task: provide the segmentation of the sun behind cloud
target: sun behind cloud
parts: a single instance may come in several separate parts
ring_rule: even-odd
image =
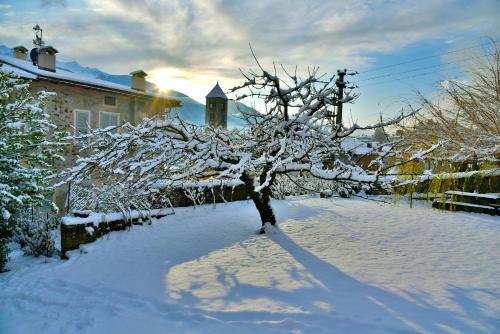
[[[171,90],[178,87],[177,83],[181,80],[185,80],[179,70],[174,68],[160,68],[152,71],[148,76],[148,81],[153,83],[162,91],[166,91]]]
[[[200,70],[185,71],[181,69],[169,67],[163,67],[150,70],[148,72],[148,80],[156,85],[161,91],[166,92],[173,90],[183,93],[189,93],[189,96],[201,103],[205,104],[205,97],[215,84],[218,81],[224,89],[227,89],[234,86],[239,83],[239,79],[230,78],[219,76],[215,73],[204,73]]]

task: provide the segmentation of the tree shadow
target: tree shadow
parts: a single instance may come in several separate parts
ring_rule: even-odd
[[[251,238],[263,238],[286,252],[304,269],[293,267],[287,269],[290,278],[295,282],[306,282],[301,286],[288,289],[274,280],[265,286],[255,284],[247,279],[241,283],[236,272],[225,270],[224,265],[214,262],[211,268],[215,272],[214,276],[199,278],[197,282],[180,289],[171,290],[167,284],[167,296],[172,291],[178,296],[170,302],[182,304],[186,307],[201,310],[203,314],[223,322],[250,324],[260,323],[266,330],[272,325],[289,331],[296,330],[309,333],[350,332],[354,330],[358,333],[388,332],[409,333],[492,333],[499,332],[500,320],[486,310],[485,306],[472,296],[478,293],[488,294],[497,300],[500,296],[489,290],[474,290],[451,286],[448,291],[458,310],[439,307],[431,301],[431,296],[418,292],[403,291],[397,294],[360,281],[344,273],[334,265],[323,260],[299,245],[279,229],[274,229],[265,236],[255,236]],[[274,201],[273,205],[279,209],[281,222],[287,219],[313,219],[324,214],[325,208],[287,201]],[[230,242],[223,242],[227,247],[236,246],[240,248],[244,258],[255,259],[255,251],[248,250],[246,240],[236,238]],[[258,304],[261,300],[271,302],[278,306],[274,309],[237,307],[250,300]],[[225,287],[222,295],[202,295],[197,292],[209,289],[210,280],[215,281],[219,287]],[[188,257],[182,257],[175,263],[168,263],[167,274],[172,267],[185,261],[196,260],[191,250]],[[196,254],[210,254],[204,250]],[[327,216],[332,217],[330,209]],[[190,270],[196,270],[194,264]],[[218,258],[216,256],[207,262]]]
[[[499,320],[484,310],[484,306],[470,295],[476,293],[487,294],[496,299],[499,295],[487,290],[471,290],[452,286],[449,290],[455,303],[461,310],[446,309],[433,305],[428,295],[404,291],[399,295],[362,282],[346,274],[333,265],[319,258],[296,243],[281,230],[273,228],[267,235],[255,238],[268,238],[287,253],[302,266],[288,269],[289,277],[295,282],[305,283],[296,288],[284,289],[283,282],[272,281],[265,286],[254,284],[250,281],[242,282],[238,279],[237,273],[226,271],[222,265],[214,264],[214,276],[210,276],[225,290],[224,295],[212,296],[199,296],[197,289],[206,288],[198,283],[176,292],[178,296],[176,301],[194,309],[202,309],[204,314],[224,322],[246,324],[253,326],[258,323],[267,330],[275,329],[313,333],[342,333],[354,331],[358,333],[390,332],[405,333],[493,333],[500,328]],[[242,304],[248,301],[253,301],[252,307],[248,309]],[[273,307],[266,310],[265,303],[271,303]],[[255,309],[255,303],[264,303]],[[252,253],[248,251],[247,255],[253,257]],[[245,247],[244,242],[239,245]]]
[[[277,228],[268,235],[272,240],[284,249],[326,288],[324,299],[329,299],[335,309],[341,310],[350,314],[361,314],[365,317],[369,317],[376,321],[383,319],[390,324],[405,330],[420,332],[441,333],[449,333],[454,330],[465,333],[492,333],[500,329],[500,319],[485,312],[482,305],[469,295],[474,291],[453,286],[449,289],[455,302],[462,308],[463,313],[458,313],[448,309],[443,309],[433,305],[416,293],[404,293],[411,296],[413,302],[398,295],[368,284],[361,282],[346,274],[333,265],[321,259],[298,245],[289,237]],[[485,289],[479,292],[490,294],[494,299],[500,296],[489,290]]]

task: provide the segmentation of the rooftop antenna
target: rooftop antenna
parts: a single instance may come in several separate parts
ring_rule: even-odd
[[[43,30],[37,23],[33,28],[33,29],[35,32],[35,39],[33,39],[33,43],[36,47],[41,48],[45,43],[42,39],[43,34]]]
[[[37,24],[32,28],[35,32],[35,39],[33,39],[33,43],[35,47],[30,51],[30,57],[34,66],[36,66],[38,61],[38,55],[39,49],[43,47],[44,43],[43,39],[42,41],[43,29]]]

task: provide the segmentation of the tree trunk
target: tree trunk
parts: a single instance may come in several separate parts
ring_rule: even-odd
[[[265,223],[269,223],[273,226],[277,225],[276,224],[276,218],[273,210],[271,206],[271,199],[270,192],[271,194],[270,186],[263,188],[258,194],[254,190],[253,179],[249,177],[245,172],[241,178],[241,179],[245,184],[247,193],[252,199],[260,215],[262,226],[259,232],[261,234],[265,233],[264,226]]]
[[[266,195],[262,194],[256,194],[256,196],[253,196],[252,199],[260,215],[263,227],[265,223],[269,223],[274,226],[276,225],[276,219],[273,210],[271,206],[271,200],[269,194]]]

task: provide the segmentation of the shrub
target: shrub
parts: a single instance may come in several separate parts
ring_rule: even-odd
[[[25,255],[32,256],[42,256],[50,257],[58,253],[57,251],[53,236],[53,232],[58,226],[57,218],[42,212],[34,212],[33,209],[24,211],[19,215],[14,233],[13,240],[19,243]]]
[[[56,127],[51,123],[49,115],[44,111],[43,100],[53,94],[42,91],[34,94],[29,88],[29,82],[20,79],[13,74],[0,69],[0,272],[4,270],[7,262],[7,243],[15,228],[20,210],[24,207],[47,205],[55,208],[50,199],[52,191],[48,183],[53,173],[51,166],[54,160],[62,158],[56,153],[60,150],[55,144],[51,135]]]

